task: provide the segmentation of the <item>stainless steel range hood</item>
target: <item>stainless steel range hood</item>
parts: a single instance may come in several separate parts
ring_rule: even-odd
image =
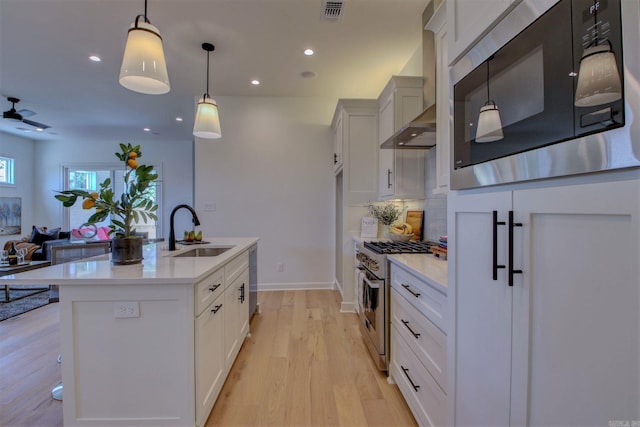
[[[402,127],[384,142],[381,144],[380,148],[387,149],[429,149],[435,147],[436,143],[436,105],[433,104],[417,117]]]

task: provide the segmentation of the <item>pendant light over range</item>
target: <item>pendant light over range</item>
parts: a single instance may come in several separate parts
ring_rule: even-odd
[[[203,96],[198,102],[193,132],[194,136],[206,139],[216,139],[221,137],[221,129],[218,108],[216,101],[209,96],[209,60],[210,54],[215,48],[213,44],[209,43],[203,43],[202,47],[207,53],[206,91]]]
[[[170,86],[165,57],[163,49],[162,39],[157,28],[151,24],[147,17],[147,0],[144,2],[144,14],[137,16],[129,29],[120,72],[119,81],[122,86],[133,91],[148,94],[164,94],[170,92]]]

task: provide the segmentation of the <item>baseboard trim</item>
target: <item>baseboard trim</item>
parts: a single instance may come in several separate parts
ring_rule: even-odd
[[[330,290],[335,289],[334,283],[328,282],[301,282],[297,283],[258,283],[258,291],[278,291],[301,290]]]
[[[342,302],[341,305],[340,312],[345,313],[355,313],[355,304],[352,302]]]

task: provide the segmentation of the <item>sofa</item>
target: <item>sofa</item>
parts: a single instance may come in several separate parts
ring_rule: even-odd
[[[31,235],[18,240],[10,240],[5,243],[4,249],[9,250],[13,242],[17,249],[26,248],[27,252],[24,260],[51,260],[51,248],[54,246],[69,243],[71,238],[71,231],[61,231],[60,228],[49,229],[46,227],[39,227],[33,226]]]

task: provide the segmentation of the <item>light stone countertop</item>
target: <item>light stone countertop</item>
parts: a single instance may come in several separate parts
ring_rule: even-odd
[[[186,245],[176,244],[176,251],[166,251],[167,242],[148,244],[143,247],[143,260],[141,264],[125,265],[112,265],[107,254],[76,261],[33,270],[17,274],[0,277],[0,283],[12,285],[38,284],[51,285],[59,285],[144,284],[192,284],[202,279],[222,266],[239,254],[247,250],[260,239],[253,237],[217,237],[202,239],[210,243],[198,245]],[[179,254],[186,252],[197,247],[233,247],[219,256],[210,257],[175,257]]]
[[[430,254],[396,254],[388,256],[388,260],[392,263],[397,265],[408,271],[446,295],[447,291],[448,276],[447,269],[447,261],[442,260]]]

